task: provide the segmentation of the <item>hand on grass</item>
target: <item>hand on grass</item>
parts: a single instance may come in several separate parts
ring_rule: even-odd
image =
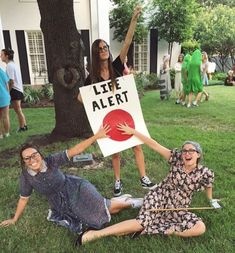
[[[0,223],[0,227],[7,227],[11,225],[14,225],[16,221],[13,219],[7,219],[9,220],[5,220]]]

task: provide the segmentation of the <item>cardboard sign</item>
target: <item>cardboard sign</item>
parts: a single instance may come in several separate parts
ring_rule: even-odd
[[[96,133],[102,125],[109,124],[112,130],[107,134],[111,137],[109,138],[100,139],[97,141],[104,156],[108,156],[126,149],[127,149],[143,143],[140,140],[133,136],[129,135],[125,135],[120,131],[116,129],[117,123],[125,123],[147,136],[149,136],[149,134],[144,121],[135,82],[133,75],[131,74],[116,79],[116,89],[112,92],[112,84],[110,80],[86,86],[80,88],[80,91],[87,116],[93,132]]]

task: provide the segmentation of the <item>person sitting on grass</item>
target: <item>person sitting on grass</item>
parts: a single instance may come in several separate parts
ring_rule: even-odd
[[[235,76],[234,78],[233,73],[234,75],[233,70],[229,70],[227,74],[227,76],[224,82],[224,85],[227,86],[234,86],[235,84]]]
[[[171,150],[161,145],[156,141],[147,137],[125,124],[119,124],[117,128],[125,134],[132,135],[138,138],[148,146],[159,154],[168,161],[170,165],[170,169],[169,173],[163,181],[154,189],[150,190],[144,198],[144,202],[136,219],[127,220],[102,229],[98,231],[90,230],[80,235],[77,240],[77,244],[79,245],[95,239],[112,235],[123,235],[132,233],[149,234],[178,235],[176,236],[186,237],[201,236],[205,231],[205,225],[201,219],[195,214],[187,210],[176,211],[178,210],[160,211],[150,209],[157,209],[188,208],[192,199],[193,193],[197,191],[206,190],[208,198],[214,206],[216,200],[212,200],[212,184],[214,177],[213,172],[199,163],[202,157],[202,149],[198,143],[191,141],[184,142],[181,150],[175,149]]]
[[[93,136],[83,141],[71,148],[65,151],[52,154],[45,158],[36,146],[26,144],[20,149],[20,154],[22,169],[20,180],[20,196],[14,217],[10,219],[2,221],[0,225],[2,228],[16,223],[22,214],[28,202],[33,190],[34,190],[46,196],[49,202],[51,208],[48,215],[47,219],[70,229],[71,231],[81,233],[85,228],[90,227],[98,230],[111,220],[111,214],[116,213],[125,208],[131,207],[136,208],[141,206],[143,199],[134,199],[129,196],[125,196],[110,200],[103,197],[90,182],[79,177],[62,173],[59,168],[71,159],[72,157],[81,153],[99,138],[105,138],[110,130],[110,126],[104,126]]]

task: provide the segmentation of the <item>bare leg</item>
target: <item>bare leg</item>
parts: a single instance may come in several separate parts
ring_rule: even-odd
[[[4,134],[8,134],[10,130],[10,126],[9,113],[9,106],[8,106],[2,109],[2,117],[4,130]]]
[[[188,106],[186,107],[190,107],[192,103],[192,100],[193,94],[194,93],[190,92],[188,98]]]
[[[3,131],[3,126],[2,113],[1,108],[0,111],[0,139],[4,138],[3,137],[4,129]]]
[[[82,239],[82,243],[90,241],[103,237],[114,235],[118,236],[132,233],[136,232],[141,231],[144,229],[136,219],[130,219],[132,220],[127,220],[113,225],[100,230],[95,231],[93,230],[89,231],[83,235]]]
[[[146,175],[145,172],[145,164],[143,151],[140,145],[137,145],[139,146],[135,146],[133,149],[135,154],[136,163],[139,170],[139,171],[141,178]]]
[[[198,105],[198,103],[200,100],[202,93],[203,92],[199,92],[196,97],[195,101]]]
[[[116,180],[120,180],[120,154],[118,153],[116,153],[112,155],[112,163],[114,171],[114,175]]]
[[[113,214],[117,213],[121,210],[126,208],[130,208],[131,206],[132,205],[128,202],[123,201],[119,200],[111,200],[111,204],[109,208],[110,215],[111,214]]]
[[[14,109],[14,110],[16,113],[18,118],[19,124],[19,125],[22,129],[26,124],[25,116],[24,115],[21,108],[21,101],[19,100],[14,100],[12,101],[12,105]]]
[[[193,227],[189,229],[182,232],[178,232],[170,230],[166,233],[169,235],[176,235],[182,237],[193,237],[202,235],[205,231],[206,229],[205,225],[202,221],[198,221]]]

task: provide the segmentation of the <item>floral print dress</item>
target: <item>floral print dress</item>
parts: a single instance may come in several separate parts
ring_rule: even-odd
[[[186,208],[190,206],[192,198],[194,192],[203,190],[208,187],[212,187],[214,176],[213,172],[206,167],[199,165],[190,173],[186,173],[183,169],[183,163],[181,157],[181,151],[173,150],[169,162],[171,166],[170,171],[166,178],[154,189],[149,191],[149,193],[145,196],[143,205],[136,219],[144,227],[143,234],[165,234],[168,229],[172,229],[178,232],[182,232],[193,227],[201,219],[195,214],[188,211],[162,211],[160,212],[148,211],[149,209],[172,208]]]

